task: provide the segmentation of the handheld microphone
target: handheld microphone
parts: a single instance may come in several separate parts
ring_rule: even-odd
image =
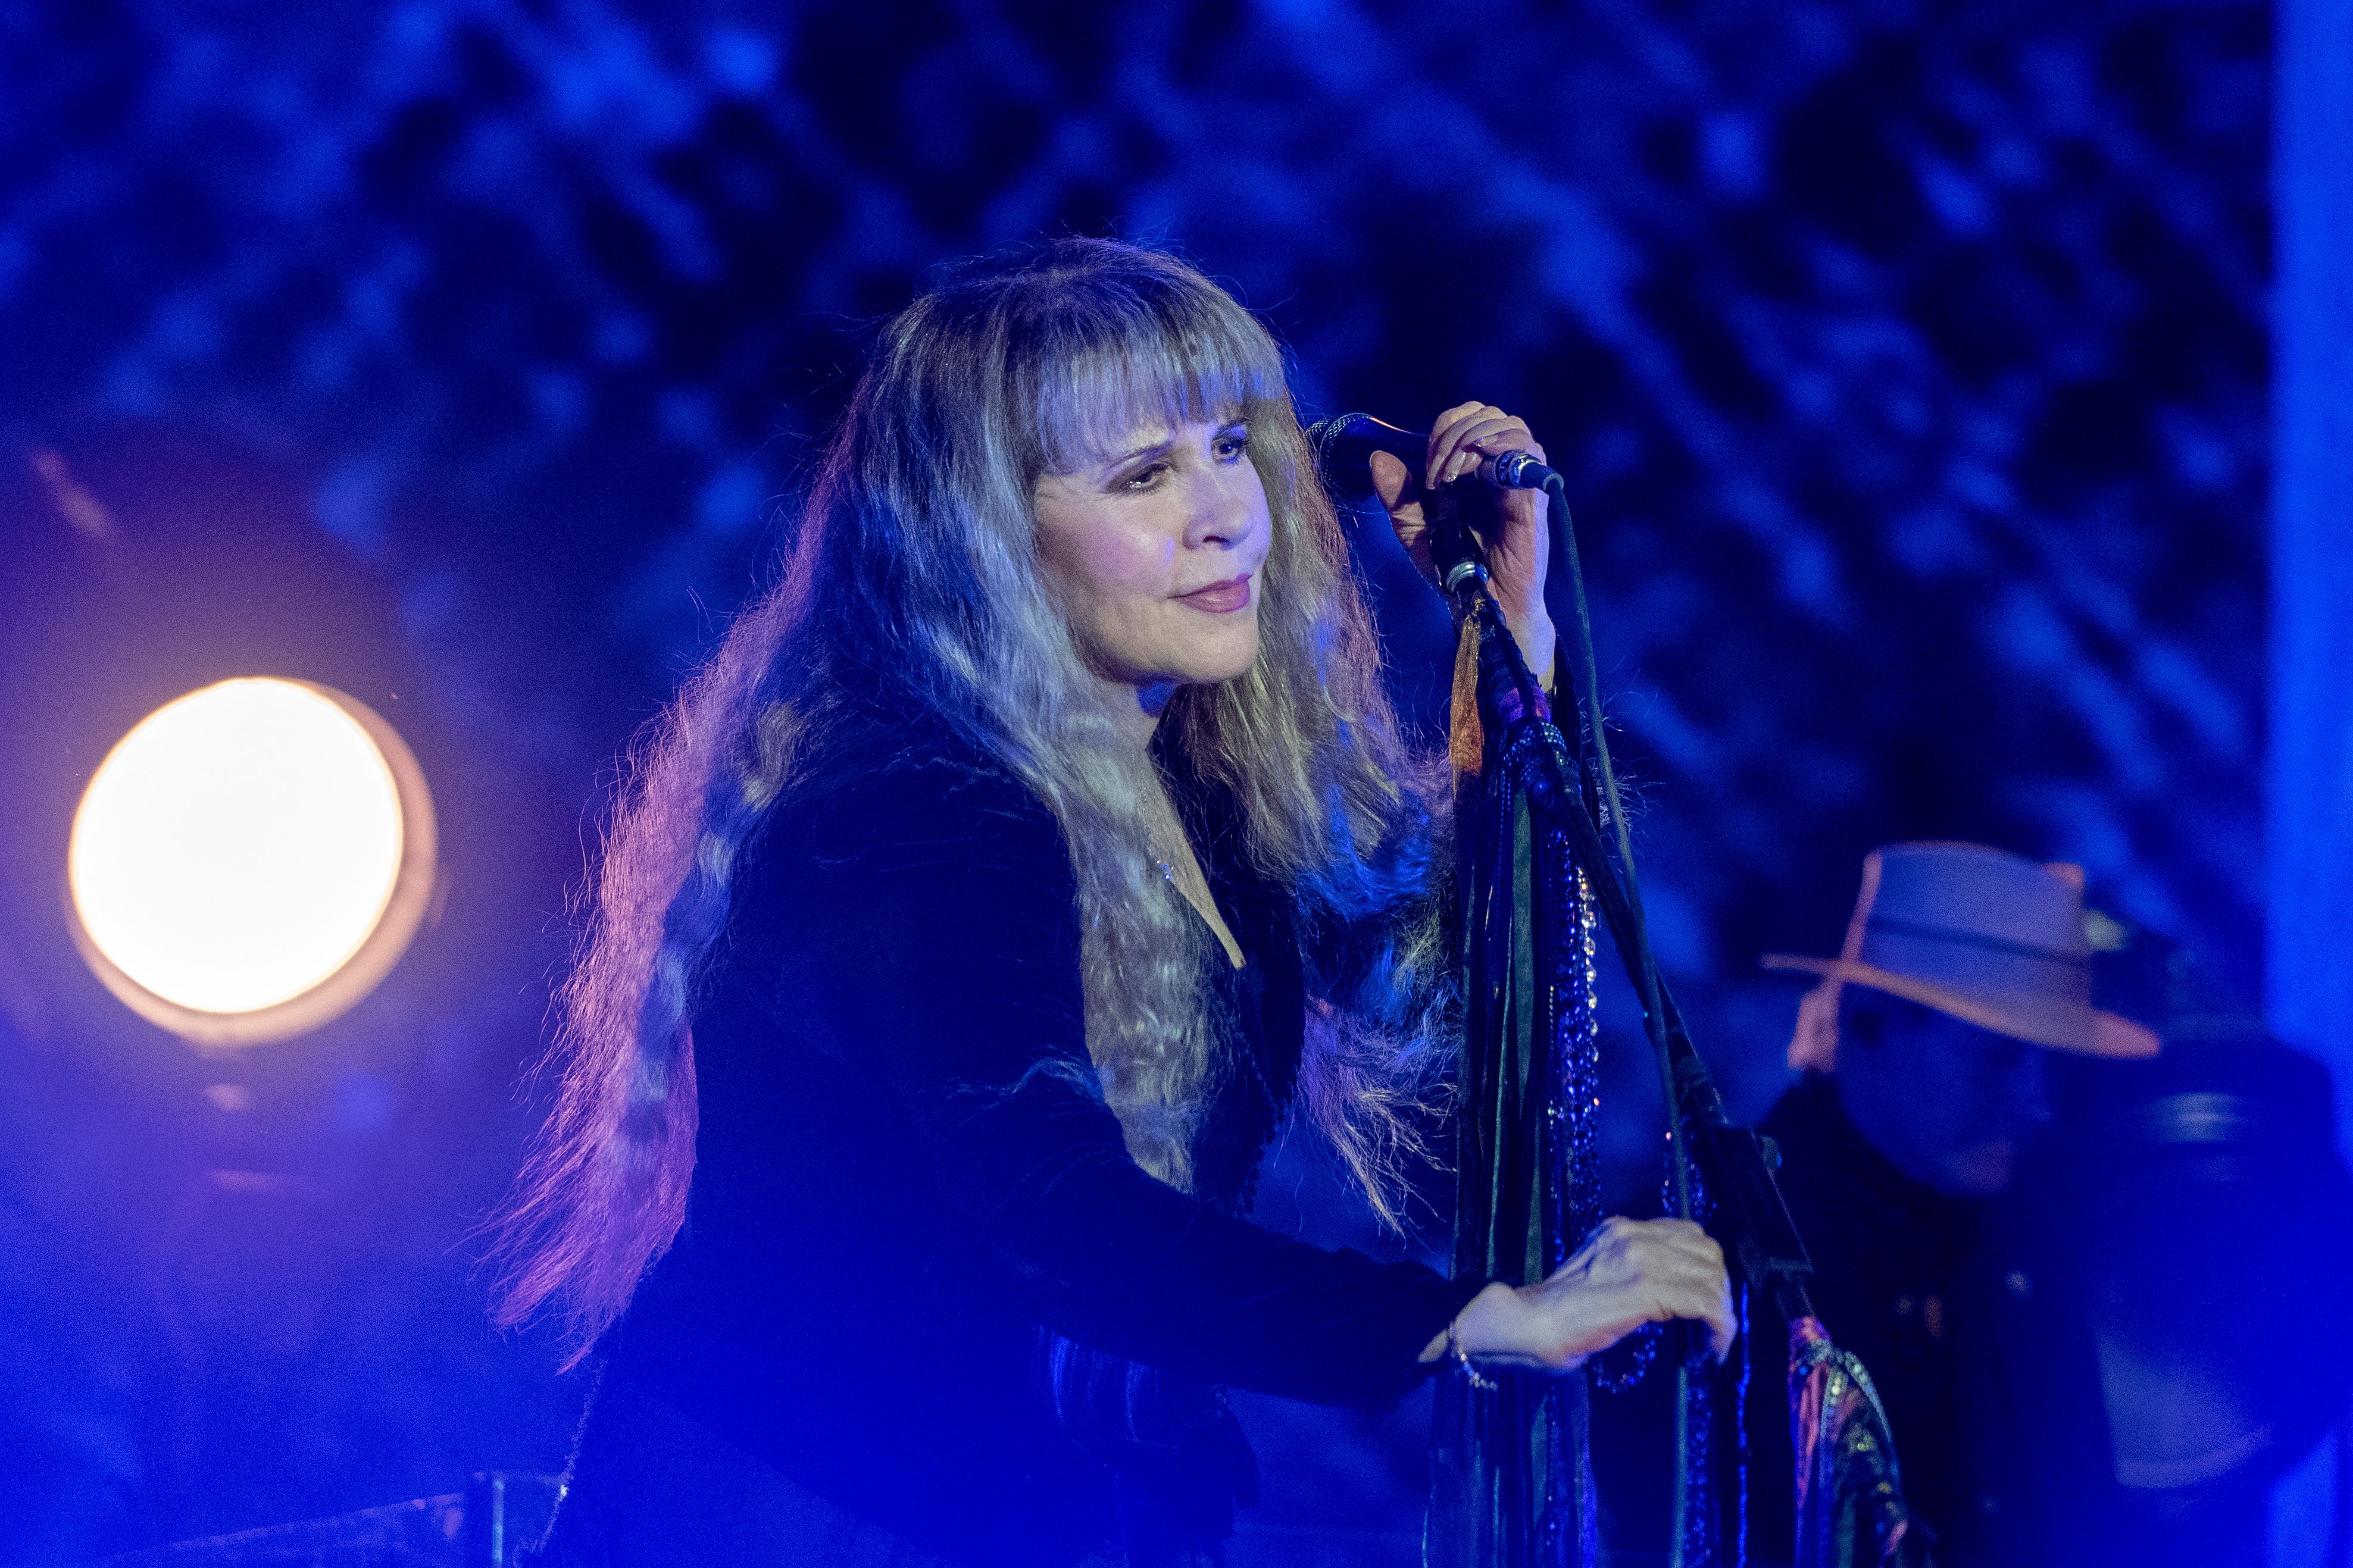
[[[1375,451],[1384,451],[1400,459],[1413,475],[1423,473],[1429,459],[1429,436],[1397,427],[1366,414],[1349,414],[1322,420],[1305,429],[1306,438],[1326,485],[1344,500],[1359,501],[1375,499],[1368,460]],[[1482,458],[1475,476],[1480,482],[1496,489],[1542,489],[1558,476],[1526,452],[1514,451]]]

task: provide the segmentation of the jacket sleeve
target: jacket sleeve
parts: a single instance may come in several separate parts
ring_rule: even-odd
[[[1449,1281],[1423,1266],[1319,1248],[1229,1215],[1150,1176],[1128,1155],[1119,1121],[1103,1102],[1085,1044],[1076,884],[1058,823],[1030,793],[1008,778],[941,765],[913,765],[866,781],[807,838],[814,871],[787,880],[811,900],[807,910],[774,912],[821,934],[821,1005],[885,1059],[944,1191],[1019,1283],[1037,1319],[1057,1332],[1111,1353],[1266,1393],[1376,1409],[1394,1401],[1423,1375],[1419,1353],[1484,1281]]]

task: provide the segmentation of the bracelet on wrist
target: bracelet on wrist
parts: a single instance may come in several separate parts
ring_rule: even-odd
[[[1456,1325],[1451,1322],[1447,1331],[1447,1352],[1449,1358],[1456,1363],[1472,1387],[1483,1392],[1492,1392],[1500,1388],[1500,1383],[1482,1372],[1461,1344]]]

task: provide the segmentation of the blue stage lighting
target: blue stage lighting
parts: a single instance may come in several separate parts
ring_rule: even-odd
[[[186,694],[147,716],[113,747],[87,786],[74,820],[67,863],[73,933],[90,966],[118,998],[154,1023],[199,1045],[241,1046],[301,1034],[343,1013],[374,988],[399,958],[426,910],[435,879],[435,822],[428,791],[409,750],[377,715],[344,694],[299,680],[244,677]]]

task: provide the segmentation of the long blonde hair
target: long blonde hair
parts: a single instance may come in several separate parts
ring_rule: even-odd
[[[559,995],[555,1104],[493,1226],[505,1267],[494,1310],[508,1324],[554,1305],[569,1317],[575,1361],[620,1311],[682,1222],[693,1159],[696,1101],[690,1021],[698,975],[727,915],[735,851],[856,691],[932,711],[1025,783],[1057,816],[1070,847],[1082,913],[1086,1035],[1101,1090],[1139,1165],[1176,1187],[1189,1184],[1189,1145],[1222,1049],[1204,1009],[1203,929],[1155,868],[1149,824],[1161,783],[1119,731],[1035,560],[1031,495],[1042,474],[1068,471],[1095,442],[1152,419],[1243,418],[1272,518],[1254,668],[1232,681],[1180,689],[1161,720],[1186,763],[1236,801],[1253,867],[1296,895],[1312,1005],[1302,1097],[1386,1217],[1447,1012],[1430,868],[1445,796],[1430,763],[1408,753],[1380,686],[1376,638],[1349,568],[1341,524],[1314,475],[1276,344],[1254,317],[1198,271],[1167,255],[1105,240],[1068,239],[969,265],[887,325],[818,465],[775,585],[736,617],[720,648],[652,727],[607,836],[579,960]]]

